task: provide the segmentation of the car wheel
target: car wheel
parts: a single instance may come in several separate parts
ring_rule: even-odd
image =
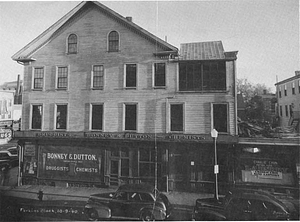
[[[87,216],[89,221],[97,221],[98,219],[98,214],[96,210],[92,208],[91,209],[87,209],[86,212]]]
[[[149,211],[145,211],[143,212],[142,212],[141,216],[141,220],[144,221],[154,221],[154,217],[152,213]]]

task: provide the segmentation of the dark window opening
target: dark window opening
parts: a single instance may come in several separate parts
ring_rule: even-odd
[[[201,91],[222,90],[226,90],[226,68],[225,61],[218,62],[194,63],[179,63],[179,91]]]
[[[77,36],[75,34],[71,34],[70,36],[69,34],[68,41],[68,53],[71,54],[77,53]]]
[[[131,104],[126,104],[125,107],[125,130],[136,130],[137,128],[137,105],[135,104],[129,105]]]
[[[42,123],[42,105],[33,105],[32,108],[32,129],[41,129]]]
[[[228,115],[227,104],[213,104],[213,125],[215,129],[219,132],[228,132],[228,119],[227,121]]]
[[[171,116],[171,131],[183,131],[183,104],[171,104],[170,110]]]
[[[67,125],[67,105],[57,105],[56,122],[56,129],[66,129]]]
[[[92,130],[102,130],[103,120],[103,105],[92,105]]]
[[[166,84],[166,78],[165,73],[166,75],[165,71],[166,67],[165,68],[165,63],[155,63],[154,66],[155,71],[154,76],[154,86],[158,87],[163,86],[167,85]]]
[[[136,83],[137,79],[136,75],[137,71],[137,67],[136,64],[127,64],[126,67],[126,87],[136,87]]]

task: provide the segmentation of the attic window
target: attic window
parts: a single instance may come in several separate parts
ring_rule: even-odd
[[[77,36],[74,34],[70,34],[68,38],[68,54],[76,54],[77,52]]]
[[[119,51],[119,35],[117,31],[111,31],[108,36],[108,51],[111,52],[115,52]]]

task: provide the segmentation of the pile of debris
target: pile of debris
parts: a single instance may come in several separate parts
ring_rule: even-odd
[[[238,126],[239,136],[242,137],[262,137],[271,138],[296,137],[300,137],[300,134],[296,132],[295,128],[294,126],[290,126],[286,127],[285,128],[281,127],[272,128],[270,124],[267,122],[260,123],[256,122],[250,122],[238,120]]]

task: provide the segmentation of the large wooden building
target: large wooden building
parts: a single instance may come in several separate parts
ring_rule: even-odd
[[[116,186],[122,183],[158,182],[158,187],[164,190],[191,190],[197,187],[212,187],[214,179],[213,163],[213,140],[209,134],[214,127],[219,133],[217,145],[220,152],[220,180],[225,183],[234,181],[233,169],[227,168],[231,155],[228,151],[233,149],[237,141],[236,110],[236,52],[225,52],[221,41],[192,43],[181,44],[180,50],[150,33],[134,23],[131,17],[123,17],[100,3],[96,2],[82,2],[65,16],[13,56],[14,60],[24,65],[22,128],[15,136],[22,148],[23,164],[22,178],[23,184],[47,184],[59,186]]]

